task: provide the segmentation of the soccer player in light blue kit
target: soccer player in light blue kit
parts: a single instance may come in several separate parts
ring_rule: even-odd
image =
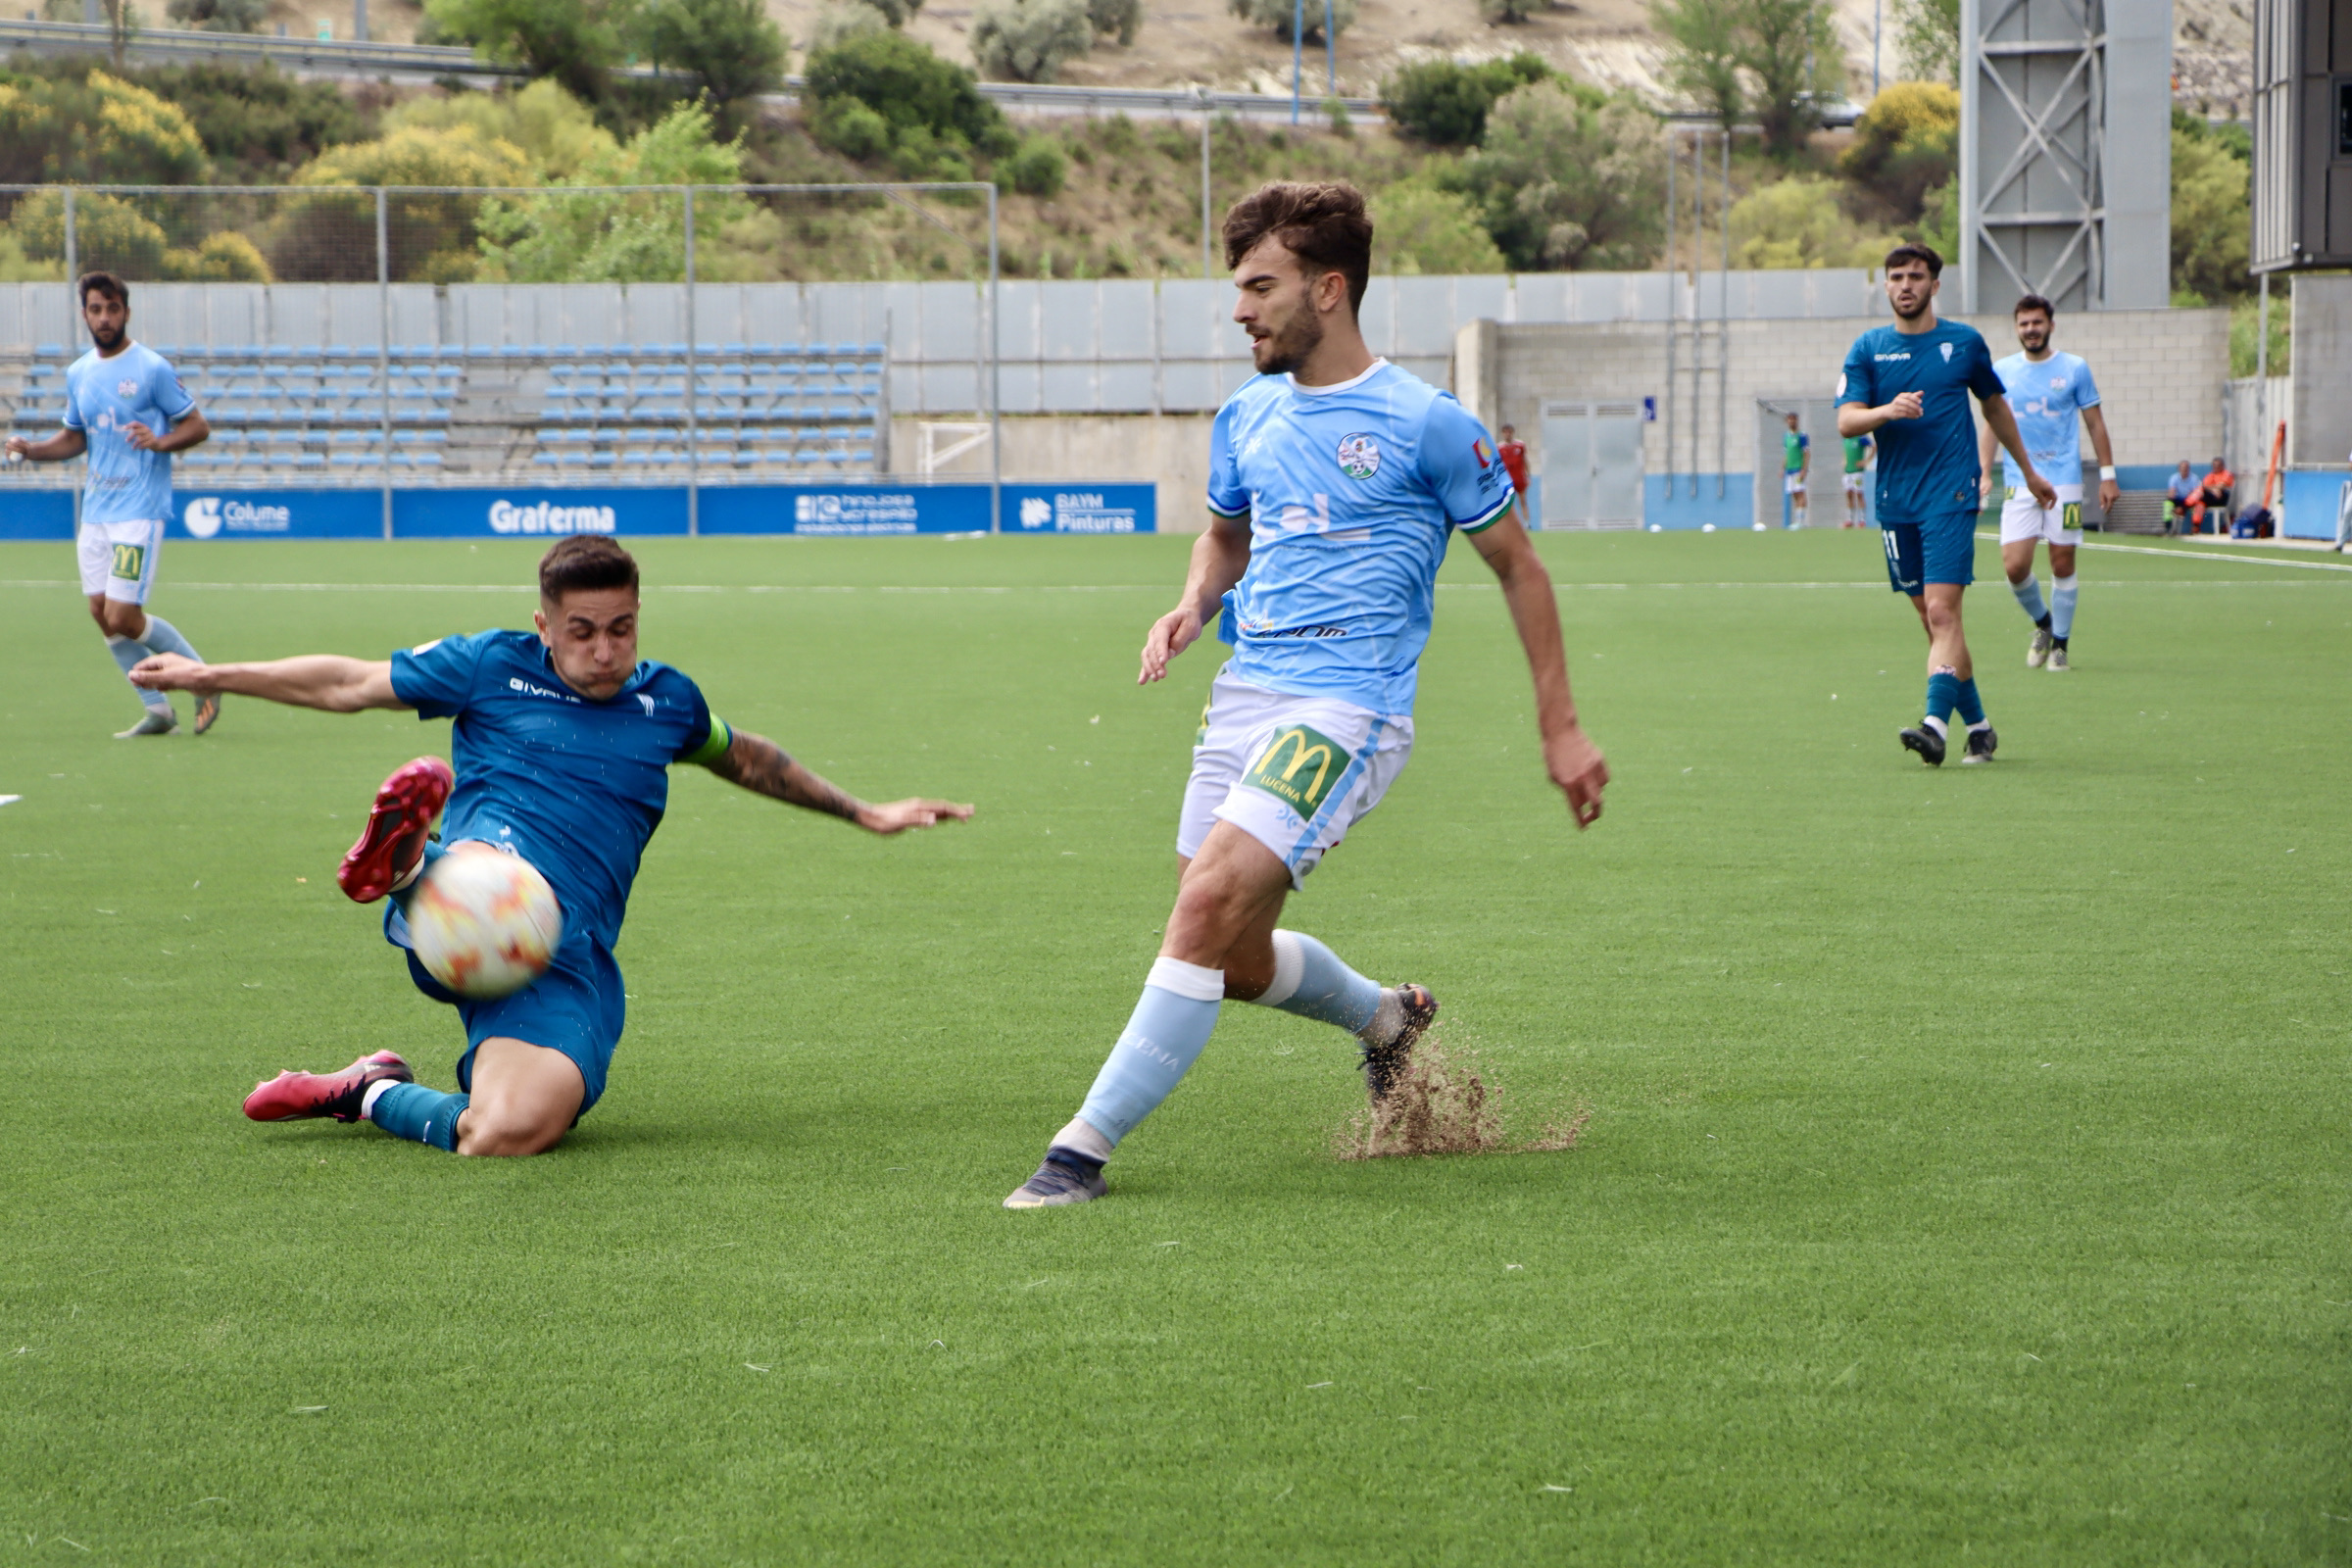
[[[208,440],[211,428],[168,361],[128,337],[127,287],[110,271],[83,273],[76,284],[83,319],[95,346],[67,369],[68,402],[60,433],[39,442],[12,436],[5,445],[11,461],[63,462],[87,452],[88,462],[77,545],[81,588],[114,658],[124,674],[155,652],[200,657],[172,623],[146,612],[172,501],[171,455]],[[134,685],[146,715],[116,738],[167,734],[178,720],[167,695]],[[219,697],[207,696],[197,706],[193,730],[203,735],[219,717]]]
[[[1873,435],[1878,449],[1878,514],[1891,588],[1910,597],[1930,640],[1926,715],[1921,724],[1898,732],[1901,744],[1937,767],[1946,756],[1948,721],[1956,709],[1969,730],[1964,763],[1990,761],[1998,743],[1976,687],[1962,621],[1962,598],[1973,577],[1976,518],[1982,477],[1968,397],[1974,393],[1993,433],[2019,466],[2023,485],[2044,508],[2056,504],[2053,490],[2032,465],[1982,334],[1964,323],[1939,320],[1933,308],[1942,263],[1936,252],[1924,244],[1904,244],[1887,253],[1885,285],[1896,320],[1862,333],[1849,351],[1837,394],[1839,436]]]
[[[529,1155],[551,1149],[601,1097],[626,1016],[622,976],[612,955],[642,853],[665,811],[668,766],[695,763],[745,788],[886,834],[970,817],[971,807],[918,798],[870,807],[805,769],[770,742],[713,716],[694,681],[670,666],[637,659],[639,594],[636,562],[612,539],[586,534],[562,540],[542,558],[535,632],[495,630],[442,639],[375,662],[329,655],[212,666],[161,655],[138,667],[137,678],[162,688],[233,693],[332,711],[414,709],[422,719],[452,717],[455,768],[431,756],[397,769],[380,788],[367,828],[336,873],[345,894],[364,905],[391,895],[384,930],[392,945],[409,950],[406,898],[442,847],[429,840],[431,821],[447,808],[442,836],[450,853],[514,853],[544,874],[562,905],[564,927],[550,968],[534,984],[497,1001],[468,1001],[442,988],[408,951],[411,978],[428,998],[458,1006],[467,1036],[454,1096],[418,1086],[400,1054],[378,1051],[330,1075],[288,1071],[256,1087],[243,1108],[256,1121],[329,1116],[466,1155]]]
[[[1417,984],[1383,989],[1311,937],[1276,926],[1286,898],[1394,783],[1411,754],[1417,662],[1429,636],[1436,575],[1453,530],[1463,530],[1497,575],[1532,669],[1545,764],[1581,828],[1598,817],[1607,768],[1577,721],[1551,583],[1513,512],[1514,487],[1481,424],[1451,397],[1369,353],[1355,318],[1368,278],[1372,230],[1361,194],[1347,186],[1271,183],[1233,207],[1223,237],[1258,374],[1228,399],[1212,425],[1208,528],[1198,542],[1179,605],[1153,623],[1142,653],[1139,683],[1156,682],[1223,606],[1222,635],[1236,651],[1213,684],[1178,825],[1181,889],[1140,1001],[1076,1116],[1054,1135],[1038,1172],[1004,1200],[1008,1208],[1058,1206],[1102,1197],[1111,1152],[1173,1089],[1206,1045],[1224,999],[1272,1006],[1346,1029],[1359,1041],[1369,1093],[1377,1105],[1395,1088],[1438,1004]]]
[[[2023,351],[1996,363],[2021,433],[2038,471],[2052,484],[2059,505],[2044,509],[2026,491],[2015,463],[2003,457],[2005,489],[2000,533],[2005,572],[2016,599],[2035,629],[2028,653],[2028,665],[2062,672],[2069,668],[2069,641],[2079,597],[2075,556],[2082,539],[2081,427],[2089,428],[2100,468],[2101,511],[2113,508],[2120,495],[2110,437],[2091,371],[2080,356],[2050,350],[2055,311],[2046,298],[2028,293],[2013,307],[2013,324]],[[2053,575],[2052,593],[2047,609],[2033,569],[2036,543],[2046,539]],[[1993,453],[1989,430],[1981,439],[1980,461],[1988,470]]]

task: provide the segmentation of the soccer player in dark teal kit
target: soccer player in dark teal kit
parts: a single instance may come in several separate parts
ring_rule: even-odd
[[[1878,513],[1891,587],[1911,598],[1930,641],[1926,716],[1919,726],[1899,731],[1899,741],[1933,766],[1946,758],[1948,721],[1956,709],[1969,729],[1964,763],[1990,761],[1998,742],[1977,691],[1962,622],[1962,597],[1972,578],[1981,469],[1968,395],[1976,395],[1987,425],[2018,466],[2026,487],[2044,508],[2055,505],[2055,491],[2033,466],[1982,334],[1963,323],[1939,320],[1934,310],[1942,259],[1927,245],[1905,243],[1887,254],[1885,285],[1896,321],[1861,334],[1849,351],[1838,390],[1839,436],[1872,436],[1878,448]]]
[[[423,718],[452,717],[455,769],[432,756],[403,765],[380,788],[367,828],[336,873],[345,894],[364,905],[388,896],[386,939],[406,950],[405,896],[440,853],[514,853],[538,868],[558,894],[565,923],[551,968],[529,987],[497,1001],[465,1000],[441,988],[409,951],[410,974],[428,997],[459,1006],[467,1037],[454,1096],[420,1087],[400,1055],[381,1051],[332,1074],[287,1072],[255,1088],[244,1108],[257,1121],[332,1115],[463,1154],[534,1154],[553,1147],[601,1095],[625,1017],[621,974],[612,956],[640,856],[665,811],[668,765],[694,762],[752,791],[848,819],[880,835],[970,816],[971,807],[918,798],[870,807],[810,773],[768,741],[714,717],[694,682],[671,666],[637,659],[638,576],[635,561],[611,538],[571,536],[542,559],[535,632],[495,630],[438,640],[380,662],[316,655],[262,663],[208,665],[168,654],[141,662],[133,678],[154,689],[244,695],[333,711],[412,708]],[[429,833],[445,807],[443,848]]]

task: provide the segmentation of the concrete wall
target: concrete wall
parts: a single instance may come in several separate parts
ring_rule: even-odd
[[[1667,386],[1667,326],[1647,320],[1582,325],[1469,323],[1456,335],[1456,391],[1488,424],[1514,423],[1540,470],[1540,407],[1545,400],[1657,400],[1658,417],[1645,428],[1644,461],[1650,475],[1757,471],[1755,404],[1759,400],[1828,399],[1834,395],[1847,347],[1874,319],[1731,320],[1723,424],[1718,425],[1718,374],[1705,371],[1693,396],[1689,323],[1682,325],[1676,385]],[[2119,465],[2167,465],[2185,457],[2208,462],[2222,439],[2222,391],[2229,368],[2229,313],[2219,309],[2067,314],[2060,318],[2056,345],[2087,359],[2099,384]],[[2329,362],[2343,389],[2336,395],[2345,437],[2333,448],[2336,462],[2352,449],[2352,354]],[[2015,350],[2014,334],[2005,317],[1972,318],[1999,358]],[[2303,289],[2297,289],[2297,370],[2323,356],[2303,351]],[[2352,333],[2352,278],[2344,278],[2342,316]],[[1705,349],[1711,366],[1715,355],[1715,326],[1708,324]]]
[[[2294,276],[2291,295],[2292,369],[2292,407],[2273,414],[2287,418],[2290,462],[2341,465],[2352,452],[2352,275]]]

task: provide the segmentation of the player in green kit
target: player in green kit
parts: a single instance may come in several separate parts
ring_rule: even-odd
[[[1874,452],[1874,443],[1869,435],[1842,437],[1843,457],[1843,496],[1845,515],[1842,527],[1856,528],[1867,526],[1869,519],[1865,487],[1865,474]]]
[[[1788,504],[1788,528],[1802,528],[1807,517],[1807,484],[1810,457],[1810,437],[1801,430],[1800,416],[1793,411],[1786,415],[1786,429],[1784,435],[1784,485]]]
[[[2044,510],[2056,506],[2055,491],[2034,467],[1983,336],[1971,326],[1937,318],[1934,307],[1942,261],[1930,246],[1905,243],[1886,255],[1885,287],[1896,320],[1862,333],[1850,348],[1837,393],[1839,436],[1874,435],[1878,445],[1878,519],[1886,550],[1890,587],[1910,597],[1930,639],[1927,714],[1919,725],[1899,731],[1899,741],[1934,767],[1945,760],[1948,720],[1956,710],[1969,728],[1965,762],[1989,762],[1998,743],[1975,685],[1960,611],[1965,590],[1972,580],[1981,473],[1969,399],[1973,393],[1992,433],[2017,464],[2024,487]]]

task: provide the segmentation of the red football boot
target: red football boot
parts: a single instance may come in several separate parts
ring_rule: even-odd
[[[414,1075],[402,1057],[388,1050],[362,1057],[341,1071],[330,1074],[283,1071],[275,1078],[259,1084],[243,1102],[244,1115],[259,1122],[328,1116],[346,1123],[359,1121],[368,1088],[380,1081],[414,1082]]]
[[[354,902],[370,903],[385,897],[422,856],[434,818],[439,814],[455,784],[450,764],[436,756],[416,759],[395,770],[379,788],[365,831],[338,867],[335,879]]]

